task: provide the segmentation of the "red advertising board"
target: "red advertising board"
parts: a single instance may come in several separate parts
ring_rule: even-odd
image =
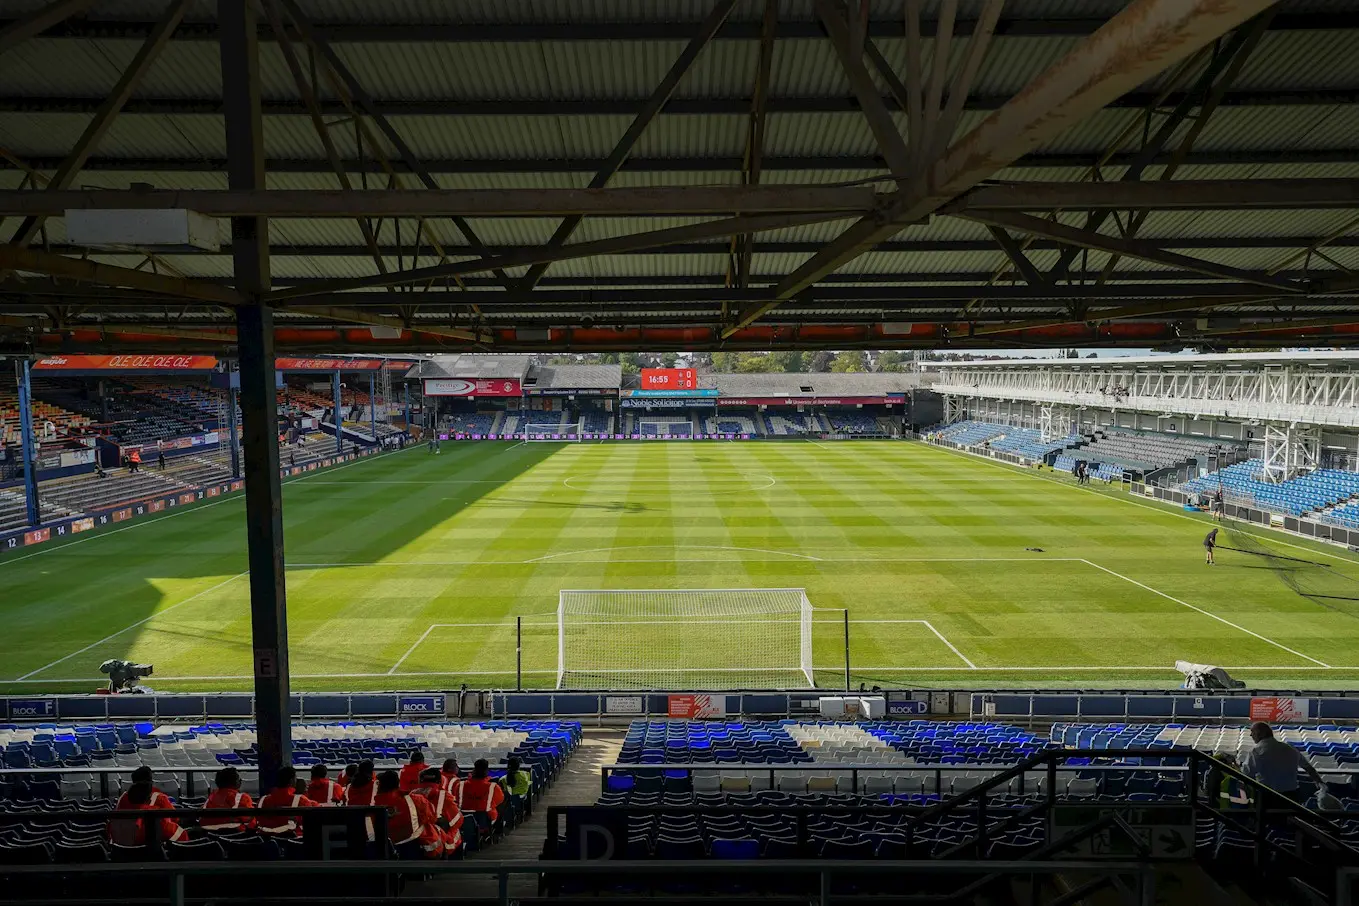
[[[695,370],[691,368],[673,368],[669,369],[640,369],[640,390],[690,390],[697,389],[698,385],[697,376]]]
[[[382,369],[383,360],[318,358],[276,358],[275,363],[275,370],[282,371],[375,371]]]
[[[88,517],[73,521],[68,528],[72,534],[92,530],[95,526],[94,519]]]
[[[456,379],[428,379],[424,381],[424,396],[475,397],[518,397],[523,394],[519,379]]]
[[[191,492],[179,495],[178,499],[180,504],[189,504],[195,502],[197,498],[195,494]]]
[[[706,694],[681,694],[668,696],[668,717],[675,718],[694,719],[726,716],[726,696]]]
[[[126,521],[132,517],[132,512],[131,508],[125,508],[123,509],[117,510],[112,513],[112,521],[117,522]]]
[[[31,545],[41,543],[49,540],[51,536],[51,528],[42,528],[26,532],[23,537],[25,545]]]
[[[165,510],[165,501],[162,499],[151,501],[148,505],[148,510],[151,512],[157,512]]]
[[[1250,700],[1249,715],[1251,720],[1271,723],[1284,722],[1306,722],[1309,718],[1310,703],[1308,699],[1282,697],[1257,697]]]
[[[42,359],[33,365],[33,370],[69,371],[210,371],[216,368],[218,361],[216,357],[187,355],[59,355]]]

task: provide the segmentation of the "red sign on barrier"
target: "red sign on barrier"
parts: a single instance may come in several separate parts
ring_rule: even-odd
[[[185,504],[192,503],[197,499],[194,493],[190,492],[179,495],[178,500],[180,504]]]
[[[117,510],[112,513],[112,521],[117,522],[125,521],[131,518],[132,514],[131,508],[125,508],[123,509]]]
[[[690,719],[726,716],[726,697],[721,695],[699,694],[668,695],[668,717]]]
[[[279,371],[374,371],[381,370],[383,364],[382,360],[360,360],[321,358],[276,358],[275,369]]]
[[[79,519],[72,522],[68,528],[72,534],[92,530],[95,526],[94,518],[88,518]]]
[[[31,545],[41,543],[50,539],[51,535],[51,528],[43,528],[30,531],[24,534],[24,545]]]
[[[1298,698],[1276,697],[1251,698],[1249,714],[1251,720],[1271,723],[1286,722],[1306,722],[1309,718],[1310,700]]]
[[[165,500],[163,499],[151,501],[148,505],[148,510],[151,512],[156,512],[163,511],[166,506]]]
[[[219,487],[209,487],[206,492],[206,497],[215,497],[220,496],[221,490]]]
[[[231,488],[233,491],[242,490],[244,486],[244,482],[239,480],[232,482]]]

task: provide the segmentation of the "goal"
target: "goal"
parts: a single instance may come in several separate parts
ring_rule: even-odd
[[[549,424],[524,424],[520,430],[521,440],[525,442],[548,442],[579,441],[580,437],[574,424],[564,427],[557,423]]]
[[[812,654],[813,609],[803,588],[786,589],[564,590],[559,593],[557,688],[736,689],[815,687]]]

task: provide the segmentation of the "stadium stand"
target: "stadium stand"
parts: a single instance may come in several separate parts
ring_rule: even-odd
[[[583,432],[596,434],[613,432],[613,419],[610,413],[594,410],[588,410],[583,413]]]
[[[1088,443],[1081,448],[1080,457],[1092,462],[1117,464],[1136,471],[1148,471],[1180,464],[1193,459],[1205,464],[1220,445],[1215,441],[1170,435],[1102,430],[1095,432]]]
[[[860,412],[831,412],[821,416],[828,422],[829,430],[833,433],[863,435],[875,435],[883,433],[880,425],[875,417]]]
[[[646,436],[658,436],[687,437],[693,435],[693,424],[688,418],[680,418],[648,415],[638,417],[636,423],[636,433]]]
[[[197,830],[196,845],[162,843],[163,848],[123,847],[107,841],[102,815],[131,784],[130,773],[142,767],[151,769],[153,786],[173,802],[176,812],[203,808],[215,774],[224,765],[241,769],[242,791],[255,797],[260,793],[254,772],[256,736],[252,723],[156,724],[149,723],[0,725],[5,774],[0,781],[0,815],[15,819],[0,823],[0,877],[19,852],[28,864],[160,860],[274,859],[300,857],[306,850],[299,841],[248,831]],[[503,720],[465,723],[354,722],[298,724],[294,729],[294,763],[303,777],[308,766],[325,763],[340,772],[345,764],[370,759],[378,771],[400,767],[417,749],[434,768],[453,757],[465,773],[479,758],[492,764],[491,778],[502,777],[509,757],[516,757],[529,778],[528,792],[513,809],[502,809],[503,825],[473,834],[471,818],[464,825],[466,846],[481,848],[495,841],[532,811],[535,800],[553,784],[581,740],[580,724],[566,721]],[[424,852],[396,847],[397,857],[423,858]],[[192,827],[193,819],[180,816],[180,825]]]
[[[708,416],[704,421],[705,432],[712,434],[746,434],[753,435],[762,433],[762,427],[758,426],[755,420],[745,415],[734,415],[724,414],[720,416]]]
[[[1039,430],[1023,428],[1012,428],[1002,437],[992,440],[990,445],[992,449],[1009,452],[1034,461],[1042,460],[1048,455],[1073,445],[1082,440],[1081,435],[1074,433],[1062,439],[1043,442]]]
[[[938,438],[944,441],[962,446],[979,445],[993,439],[1004,435],[1011,429],[1006,426],[969,420],[956,422],[941,429],[933,432]]]
[[[812,417],[799,413],[790,412],[786,413],[767,413],[762,416],[766,430],[765,433],[770,436],[801,436],[814,433],[820,430],[813,422]]]
[[[90,418],[49,402],[35,399],[32,408],[33,427],[35,433],[41,440],[44,436],[78,434],[92,422]],[[7,386],[0,383],[0,446],[11,445],[17,447],[20,443],[20,415],[17,390],[12,379]],[[49,423],[52,429],[46,428]]]
[[[443,420],[443,430],[457,433],[476,434],[484,435],[492,433],[502,433],[494,428],[499,421],[500,414],[493,415],[482,413],[461,413],[451,416],[445,416]]]
[[[1359,495],[1359,473],[1332,469],[1318,469],[1304,476],[1279,483],[1269,483],[1259,477],[1263,466],[1263,460],[1255,458],[1214,471],[1185,483],[1183,489],[1190,493],[1213,493],[1221,487],[1234,501],[1243,501],[1263,509],[1297,516],[1337,505]],[[1351,508],[1341,512],[1353,512]]]

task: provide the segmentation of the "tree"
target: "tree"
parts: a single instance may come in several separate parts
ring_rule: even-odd
[[[833,364],[836,358],[836,353],[830,351],[823,350],[813,353],[808,364],[808,371],[814,373],[824,373],[833,370]]]
[[[771,371],[786,373],[797,373],[803,371],[805,366],[804,355],[801,351],[777,351],[769,353],[770,367]]]
[[[622,353],[619,358],[619,363],[622,367],[622,373],[626,375],[634,375],[639,373],[640,369],[640,356],[636,353]]]
[[[758,353],[743,353],[739,355],[736,371],[743,373],[765,373],[775,370],[773,361],[770,355]]]
[[[604,353],[599,356],[599,364],[620,364],[620,358],[617,353]]]
[[[659,355],[661,367],[669,369],[676,368],[678,361],[678,354],[673,352],[666,352]]]
[[[711,363],[714,371],[721,373],[733,373],[737,370],[738,360],[738,354],[730,352],[716,352],[711,355]]]
[[[859,350],[850,350],[838,354],[830,367],[830,371],[834,373],[858,373],[866,371],[865,354]]]
[[[904,353],[892,350],[880,352],[877,359],[877,371],[895,373],[906,371],[909,360]]]

